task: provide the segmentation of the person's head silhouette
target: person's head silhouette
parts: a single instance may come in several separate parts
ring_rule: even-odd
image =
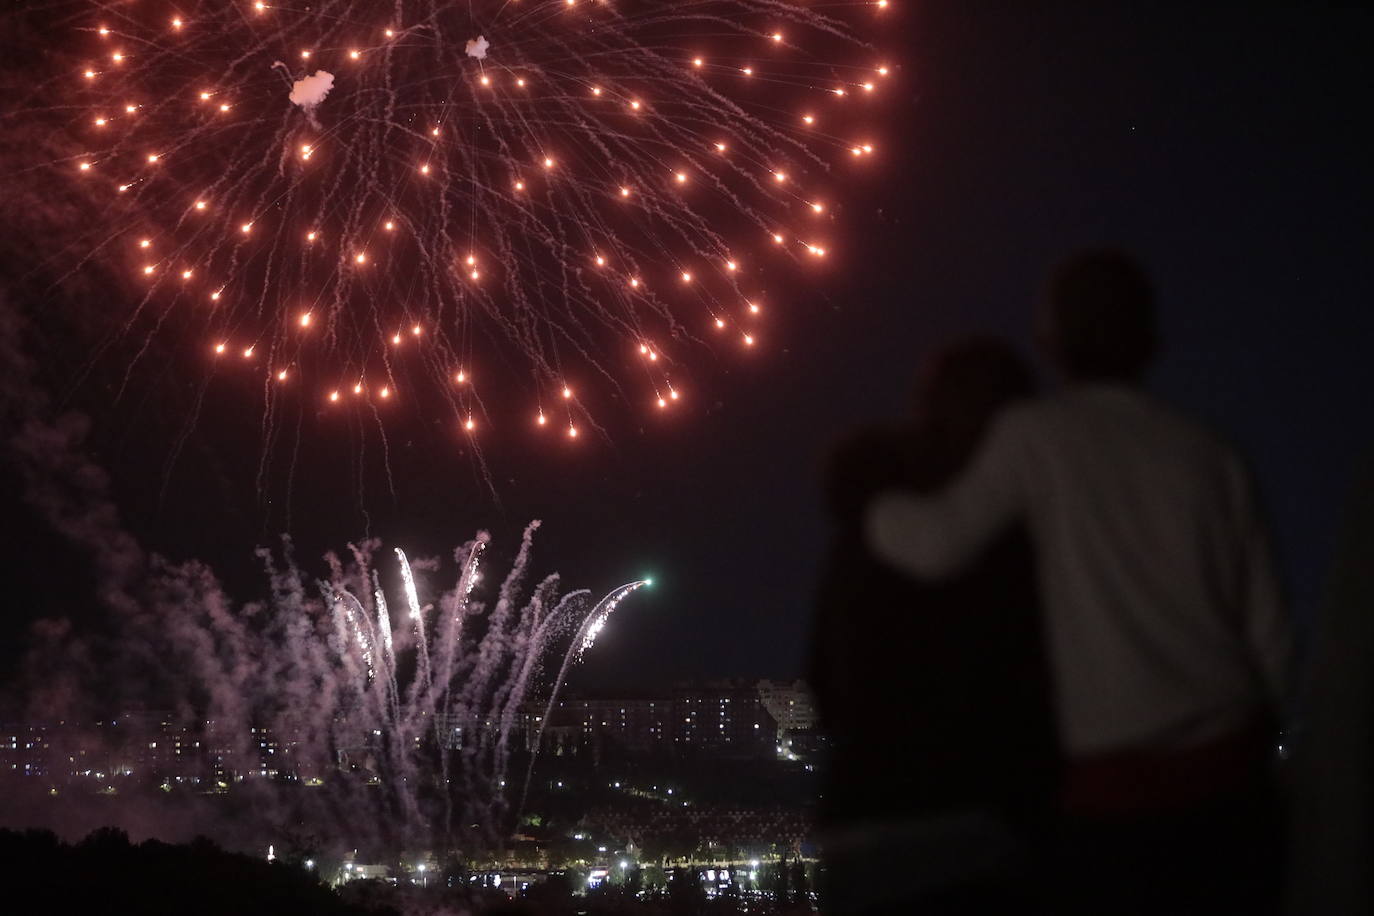
[[[1156,355],[1158,343],[1153,289],[1142,267],[1126,253],[1112,249],[1092,249],[1075,254],[1058,265],[1052,273],[1037,318],[1036,336],[1041,349],[1068,382],[1103,381],[1138,382]]]
[[[931,352],[923,363],[916,385],[913,409],[914,424],[917,429],[945,440],[952,454],[961,455],[973,448],[984,429],[996,413],[1013,401],[1031,396],[1035,390],[1032,371],[1012,345],[994,336],[979,334],[960,338]]]

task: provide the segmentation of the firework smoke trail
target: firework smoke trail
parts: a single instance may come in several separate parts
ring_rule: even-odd
[[[573,663],[580,661],[584,654],[591,647],[613,613],[624,599],[640,588],[652,585],[652,579],[641,579],[623,585],[603,597],[584,617],[564,655],[559,671],[552,684],[544,711],[539,722],[538,736],[526,772],[517,812],[523,811],[535,765],[544,727],[550,718],[568,671]]]
[[[405,595],[416,641],[418,670],[410,686],[407,701],[412,706],[423,697],[423,702],[432,700],[433,686],[431,673],[428,641],[425,630],[424,611],[420,604],[411,567],[404,553],[399,547],[395,551],[400,567]]]
[[[267,428],[285,398],[378,419],[386,406],[406,397],[472,436],[490,421],[486,405],[494,394],[524,422],[577,436],[614,397],[653,411],[671,408],[687,391],[691,343],[716,336],[747,349],[762,337],[764,275],[778,257],[810,279],[843,234],[832,218],[842,182],[868,169],[881,91],[894,66],[860,37],[882,29],[890,0],[825,5],[773,0],[488,0],[467,5],[425,0],[384,5],[344,0],[303,8],[249,0],[189,0],[174,12],[95,0],[61,25],[69,85],[57,111],[75,112],[71,155],[55,164],[84,184],[107,217],[88,246],[138,285],[124,333],[146,333],[149,324],[186,334],[206,360],[261,379]]]

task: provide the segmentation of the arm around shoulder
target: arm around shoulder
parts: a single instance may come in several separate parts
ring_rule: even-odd
[[[1015,430],[1000,422],[991,431],[968,468],[943,491],[925,496],[894,490],[879,494],[867,507],[864,519],[864,536],[873,554],[894,568],[921,579],[937,579],[955,575],[970,564],[993,537],[1006,527],[1022,509]]]

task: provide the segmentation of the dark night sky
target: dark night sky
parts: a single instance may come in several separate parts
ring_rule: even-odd
[[[1049,264],[1076,246],[1109,241],[1126,246],[1147,262],[1161,293],[1167,352],[1151,383],[1159,392],[1210,421],[1241,445],[1258,472],[1299,610],[1310,610],[1332,542],[1343,489],[1359,451],[1374,444],[1369,358],[1374,329],[1368,256],[1371,251],[1368,120],[1370,14],[1357,12],[1164,10],[1155,4],[1080,4],[1085,10],[1030,14],[1021,4],[908,2],[900,72],[874,180],[850,188],[841,218],[851,230],[820,293],[796,296],[769,328],[768,348],[746,361],[721,357],[692,414],[672,424],[618,428],[611,441],[540,454],[511,441],[489,451],[499,505],[444,434],[392,432],[393,497],[375,468],[356,472],[350,437],[317,430],[289,512],[306,557],[370,530],[414,554],[438,553],[486,526],[510,545],[526,518],[543,518],[539,567],[601,590],[650,571],[660,587],[624,607],[579,675],[584,682],[637,683],[704,675],[796,673],[804,650],[815,569],[826,538],[816,472],[828,445],[848,428],[902,410],[921,351],[957,332],[993,329],[1027,342],[1028,310]],[[114,475],[127,524],[149,545],[177,557],[200,556],[223,570],[238,591],[258,589],[250,550],[286,525],[285,507],[255,505],[256,425],[211,399],[161,499],[156,488],[178,417],[164,405],[130,403],[97,418],[93,443]],[[1,659],[12,662],[28,620],[91,605],[79,564],[7,490],[3,503],[7,541],[37,548],[0,553],[0,575],[12,591],[0,629]],[[95,411],[104,395],[99,389],[82,394],[80,404]]]

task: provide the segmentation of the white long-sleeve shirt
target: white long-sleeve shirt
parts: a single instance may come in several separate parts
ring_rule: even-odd
[[[867,540],[878,557],[920,578],[938,578],[958,572],[1001,530],[1017,520],[1027,524],[1033,540],[1055,685],[1062,746],[1073,756],[1128,749],[1183,746],[1225,734],[1278,705],[1285,690],[1291,631],[1249,475],[1234,451],[1201,427],[1136,389],[1094,384],[1007,411],[997,419],[970,467],[944,491],[930,496],[885,493],[870,505],[866,518]]]

